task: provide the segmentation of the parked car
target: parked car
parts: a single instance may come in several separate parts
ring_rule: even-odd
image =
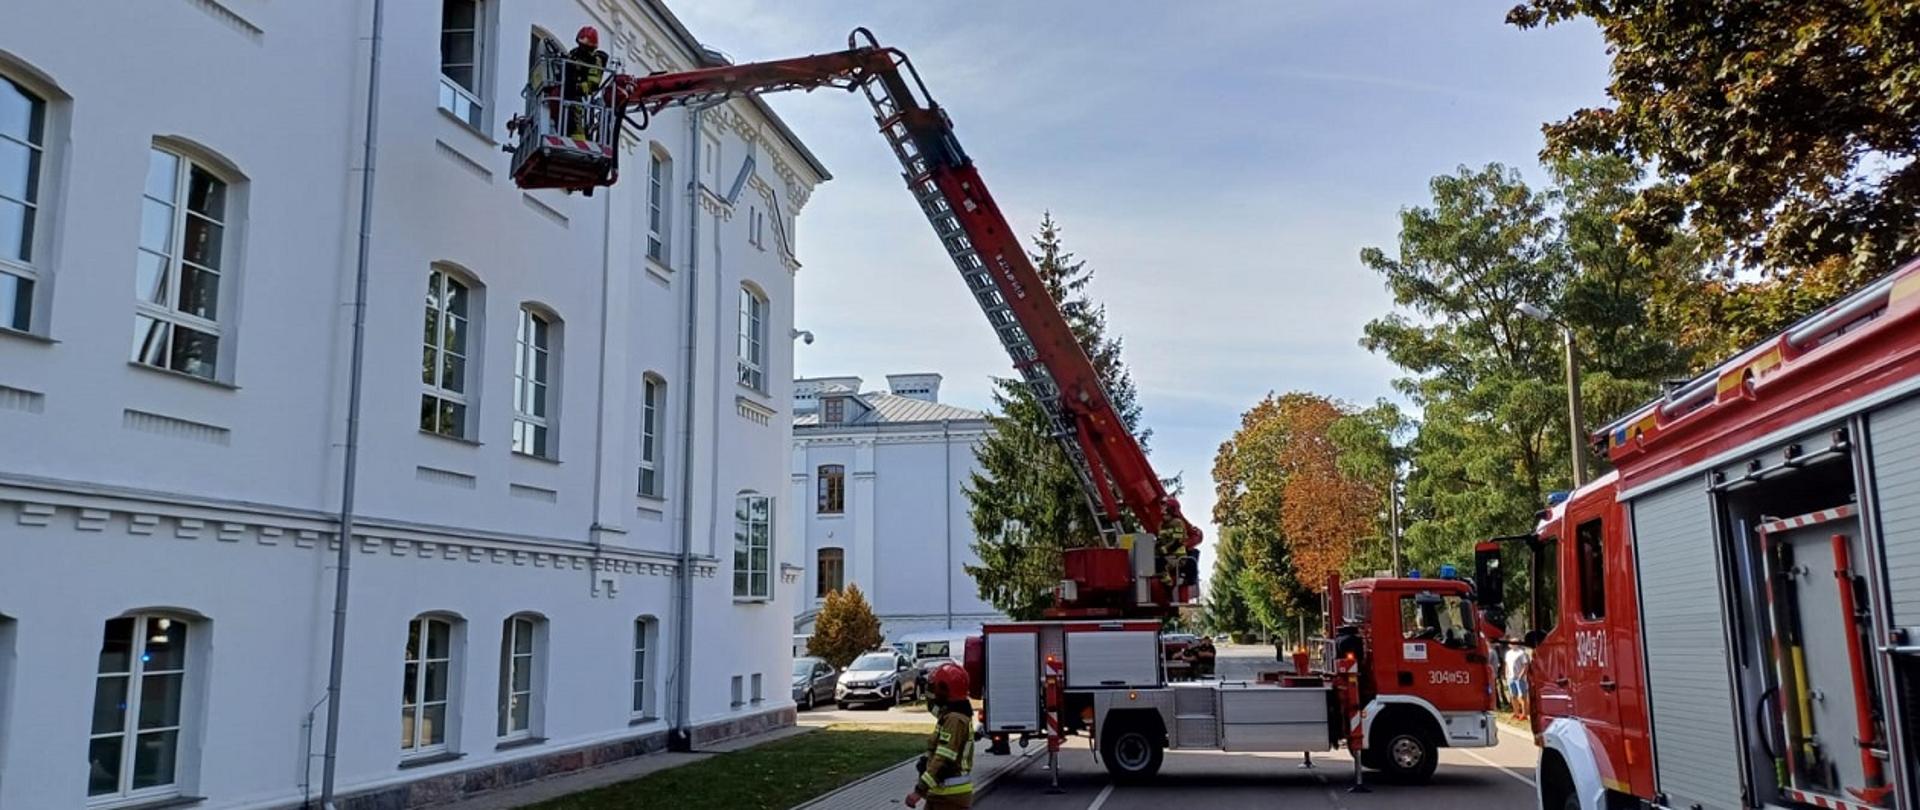
[[[877,703],[890,706],[903,700],[909,700],[917,695],[914,670],[905,656],[890,650],[882,650],[864,654],[853,661],[840,676],[835,687],[836,703],[844,709],[857,704]]]
[[[815,657],[800,657],[793,660],[793,700],[801,710],[809,709],[821,702],[835,700],[837,675],[833,667],[823,659]]]

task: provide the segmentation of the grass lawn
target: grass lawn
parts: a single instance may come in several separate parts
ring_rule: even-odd
[[[677,810],[782,810],[924,752],[926,738],[933,725],[929,722],[926,728],[838,725],[655,773],[640,779],[567,796],[534,806],[533,810],[627,810],[631,808],[673,808]],[[900,791],[903,796],[912,785],[902,784]]]

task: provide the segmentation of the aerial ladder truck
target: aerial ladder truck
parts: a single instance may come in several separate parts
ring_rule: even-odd
[[[524,114],[510,122],[511,175],[519,187],[588,193],[617,181],[621,131],[642,128],[660,111],[775,91],[829,88],[863,92],[912,194],[1035,400],[1082,486],[1102,543],[1063,552],[1063,573],[1044,621],[989,624],[968,645],[966,660],[976,697],[985,697],[980,730],[997,741],[1045,739],[1053,755],[1068,735],[1083,734],[1096,740],[1107,768],[1118,778],[1145,778],[1157,771],[1167,748],[1313,752],[1344,745],[1355,752],[1356,785],[1364,764],[1414,782],[1432,774],[1440,746],[1490,746],[1496,742],[1487,638],[1479,630],[1471,584],[1457,579],[1378,578],[1328,584],[1327,628],[1340,637],[1321,641],[1317,655],[1297,654],[1292,673],[1275,673],[1259,682],[1168,683],[1160,639],[1161,621],[1197,601],[1199,529],[1191,525],[1112,403],[1101,379],[978,172],[907,57],[857,28],[842,51],[789,59],[635,76],[614,66],[594,93],[571,97],[561,93],[565,56],[540,56]]]

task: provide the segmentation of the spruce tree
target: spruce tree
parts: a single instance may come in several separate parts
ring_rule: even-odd
[[[976,450],[978,466],[965,487],[976,539],[972,547],[981,563],[967,567],[983,598],[1015,620],[1037,618],[1052,602],[1052,589],[1062,575],[1061,552],[1065,549],[1098,545],[1101,540],[1092,510],[1066,455],[1052,437],[1047,415],[1021,380],[996,378],[989,436]],[[1093,271],[1064,247],[1058,223],[1048,213],[1044,216],[1030,256],[1042,280],[1103,381],[1109,399],[1126,426],[1145,447],[1149,432],[1140,429],[1136,390],[1121,357],[1122,340],[1108,334],[1104,308],[1086,294]]]

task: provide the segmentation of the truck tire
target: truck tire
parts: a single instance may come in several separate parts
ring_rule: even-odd
[[[1380,769],[1387,779],[1404,784],[1424,784],[1430,780],[1438,765],[1438,747],[1431,735],[1417,725],[1400,725],[1392,728],[1386,733],[1377,737],[1375,745],[1368,751],[1379,764]]]
[[[1100,750],[1101,759],[1112,777],[1118,782],[1135,782],[1152,777],[1160,768],[1164,759],[1164,742],[1159,734],[1145,724],[1136,722],[1114,726],[1104,733]]]

